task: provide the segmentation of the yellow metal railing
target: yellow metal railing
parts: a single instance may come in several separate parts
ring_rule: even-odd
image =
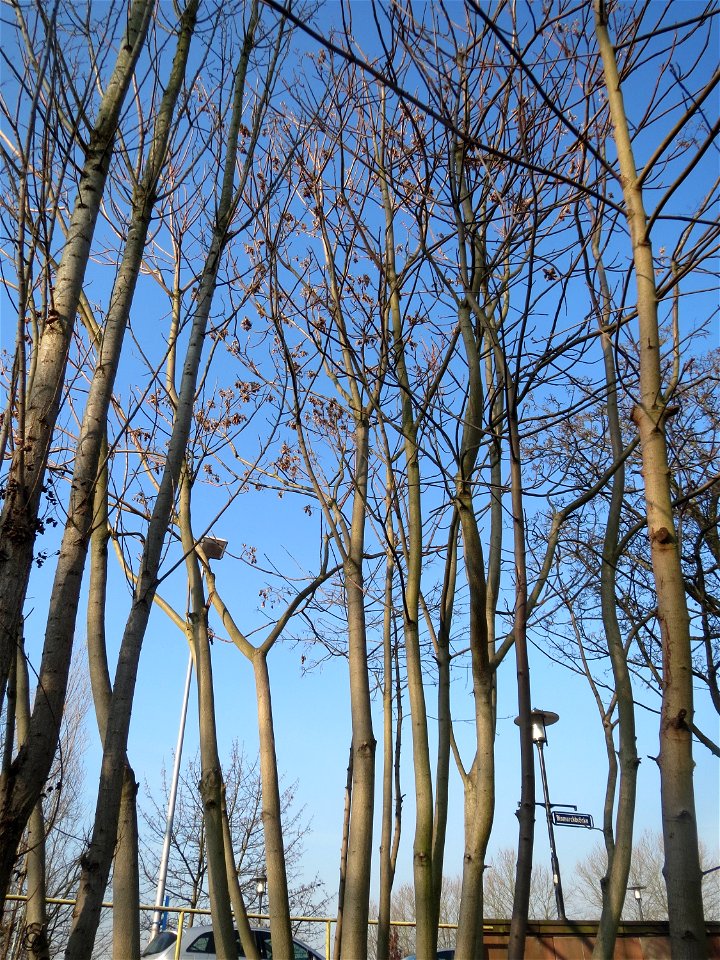
[[[177,914],[178,918],[175,957],[178,960],[180,953],[182,936],[184,929],[186,917],[203,916],[211,916],[211,911],[207,908],[201,908],[162,906],[161,912]],[[332,925],[337,922],[337,917],[301,916],[294,916],[290,918],[292,923],[312,923],[318,925],[322,924],[325,928],[325,957],[330,960],[332,942],[331,937]],[[76,902],[74,899],[60,898],[46,898],[46,904],[74,906]],[[390,925],[394,927],[415,927],[415,921],[401,920],[391,920]],[[247,913],[248,919],[252,921],[269,921],[269,914]],[[11,901],[24,901],[28,899],[27,895],[9,894],[5,899]],[[154,905],[139,904],[138,909],[142,912],[155,912],[158,908]],[[439,923],[439,929],[457,930],[457,924]],[[114,904],[110,901],[103,901],[102,908],[112,909]],[[369,919],[368,924],[375,927],[378,923],[378,919]],[[493,929],[485,925],[484,930]]]

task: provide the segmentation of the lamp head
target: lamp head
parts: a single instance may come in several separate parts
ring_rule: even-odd
[[[228,541],[223,539],[210,536],[205,536],[198,542],[208,560],[219,560],[223,557]]]
[[[559,719],[559,714],[550,711],[540,710],[534,708],[530,714],[532,735],[532,739],[535,744],[543,744],[547,742],[546,727],[556,723]],[[520,726],[520,719],[518,716],[514,721],[516,725]]]

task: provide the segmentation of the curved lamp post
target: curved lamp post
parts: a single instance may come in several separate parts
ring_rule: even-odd
[[[549,711],[534,709],[530,713],[532,735],[532,739],[538,750],[547,824],[551,855],[551,865],[557,913],[560,920],[566,921],[564,901],[559,863],[556,850],[553,825],[552,806],[550,802],[543,748],[547,742],[546,727],[556,723],[559,719],[559,714]],[[519,716],[514,722],[519,725]]]

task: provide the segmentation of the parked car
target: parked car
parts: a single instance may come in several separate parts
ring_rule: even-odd
[[[455,948],[444,948],[438,950],[436,954],[436,960],[455,960]],[[406,960],[416,960],[415,955],[410,955],[403,959]]]
[[[216,957],[213,931],[211,926],[194,926],[183,931],[179,956],[180,960],[209,960]],[[152,939],[140,956],[150,957],[154,960],[174,960],[176,953],[177,932],[172,930],[164,930]],[[252,931],[259,949],[260,957],[264,960],[272,960],[273,954],[269,927],[252,927]],[[305,943],[297,939],[293,939],[294,954],[289,960],[323,960],[322,955]],[[235,932],[238,958],[245,957],[237,931]]]

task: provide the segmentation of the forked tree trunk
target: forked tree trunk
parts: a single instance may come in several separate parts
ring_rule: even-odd
[[[672,956],[678,959],[707,957],[707,940],[704,919],[693,780],[692,737],[693,711],[692,668],[689,620],[678,542],[673,518],[666,432],[667,400],[662,391],[661,348],[653,256],[643,200],[642,186],[638,178],[615,54],[608,30],[606,5],[602,0],[594,0],[596,34],[604,70],[605,82],[618,157],[625,208],[632,245],[636,285],[639,337],[640,397],[632,415],[640,434],[647,521],[662,643],[663,675],[659,760],[665,860],[664,873],[667,890]]]

